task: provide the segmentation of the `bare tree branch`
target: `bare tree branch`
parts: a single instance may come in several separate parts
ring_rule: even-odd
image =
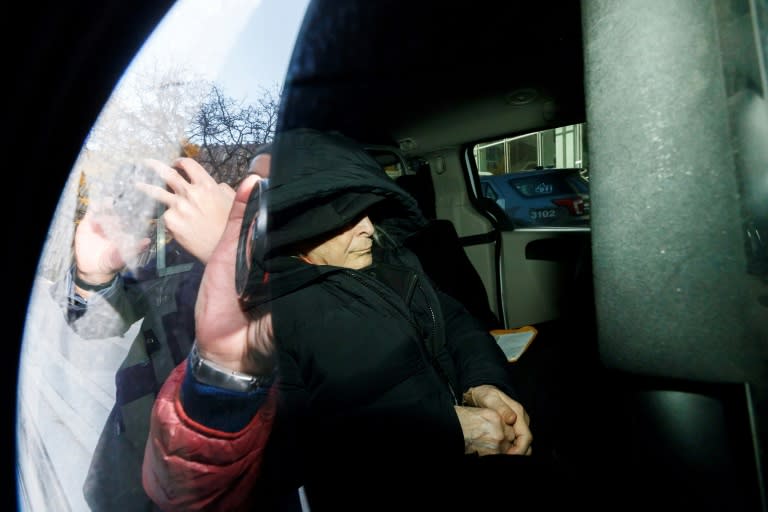
[[[245,173],[249,163],[258,148],[273,139],[279,107],[280,89],[277,85],[271,89],[262,88],[261,93],[255,105],[243,105],[226,96],[220,88],[214,85],[205,98],[198,112],[193,118],[186,133],[189,141],[199,146],[199,152],[196,157],[218,182],[236,183]]]

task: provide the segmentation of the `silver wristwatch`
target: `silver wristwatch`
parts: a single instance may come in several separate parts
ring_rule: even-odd
[[[200,357],[196,344],[193,344],[189,357],[192,374],[198,382],[212,386],[238,392],[248,392],[261,387],[266,387],[272,384],[273,380],[273,375],[263,376],[255,376],[227,369],[220,366],[210,361]]]

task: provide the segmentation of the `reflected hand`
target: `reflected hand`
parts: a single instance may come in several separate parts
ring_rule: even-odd
[[[274,364],[273,359],[274,350],[271,313],[264,313],[254,318],[254,310],[247,314],[242,310],[235,284],[237,246],[246,205],[251,191],[260,177],[253,175],[246,178],[237,190],[223,233],[209,259],[204,271],[195,308],[196,337],[198,349],[201,356],[229,369],[253,375],[267,375],[272,373]]]
[[[179,158],[169,166],[157,160],[146,160],[147,165],[161,177],[170,191],[158,186],[142,183],[137,184],[137,188],[152,198],[164,204],[167,208],[162,217],[166,228],[185,250],[204,263],[208,261],[222,234],[236,192],[227,184],[217,183],[198,162],[190,158]],[[182,171],[188,176],[189,182],[178,171]]]
[[[490,385],[482,385],[471,388],[465,395],[470,404],[478,407],[491,409],[497,413],[505,425],[506,438],[510,443],[508,447],[503,453],[514,455],[531,455],[533,436],[529,427],[530,423],[530,418],[522,405],[494,386]]]
[[[133,259],[139,254],[147,249],[150,243],[150,239],[145,237],[138,240],[121,229],[120,223],[116,215],[108,209],[98,209],[95,205],[90,207],[79,223],[75,232],[74,245],[76,269],[79,278],[91,284],[101,284],[109,281]]]

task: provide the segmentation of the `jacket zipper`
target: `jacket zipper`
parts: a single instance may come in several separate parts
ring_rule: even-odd
[[[437,338],[437,321],[436,314],[428,299],[426,305],[432,320],[432,335],[431,337],[433,349],[431,350],[432,358],[432,365],[443,380],[447,386],[452,397],[454,405],[459,405],[455,391],[451,383],[442,366],[437,359],[437,348],[436,344]],[[417,286],[423,295],[427,297],[426,293],[421,286],[420,282],[417,282]]]
[[[344,273],[350,276],[367,288],[373,291],[405,317],[413,328],[418,338],[421,338],[421,331],[418,325],[411,316],[403,313],[400,309],[397,304],[393,303],[384,291],[378,287],[385,286],[373,277],[363,277],[363,273],[349,270],[345,270]],[[437,359],[437,347],[435,347],[435,341],[437,337],[437,319],[434,310],[428,300],[425,301],[432,321],[432,334],[431,338],[432,346],[432,350],[428,350],[431,356],[430,358],[431,365],[441,379],[447,387],[453,401],[454,405],[459,405],[455,391],[447,375]],[[417,287],[426,298],[427,296],[420,284],[418,276],[414,274],[414,277],[417,281]],[[422,351],[426,348],[422,346]]]

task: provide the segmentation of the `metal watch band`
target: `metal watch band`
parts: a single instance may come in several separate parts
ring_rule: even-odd
[[[238,392],[248,392],[261,387],[265,387],[271,385],[273,381],[273,375],[263,376],[255,376],[227,369],[217,365],[210,361],[200,357],[196,344],[193,345],[189,355],[191,371],[194,377],[198,382],[216,387]]]

